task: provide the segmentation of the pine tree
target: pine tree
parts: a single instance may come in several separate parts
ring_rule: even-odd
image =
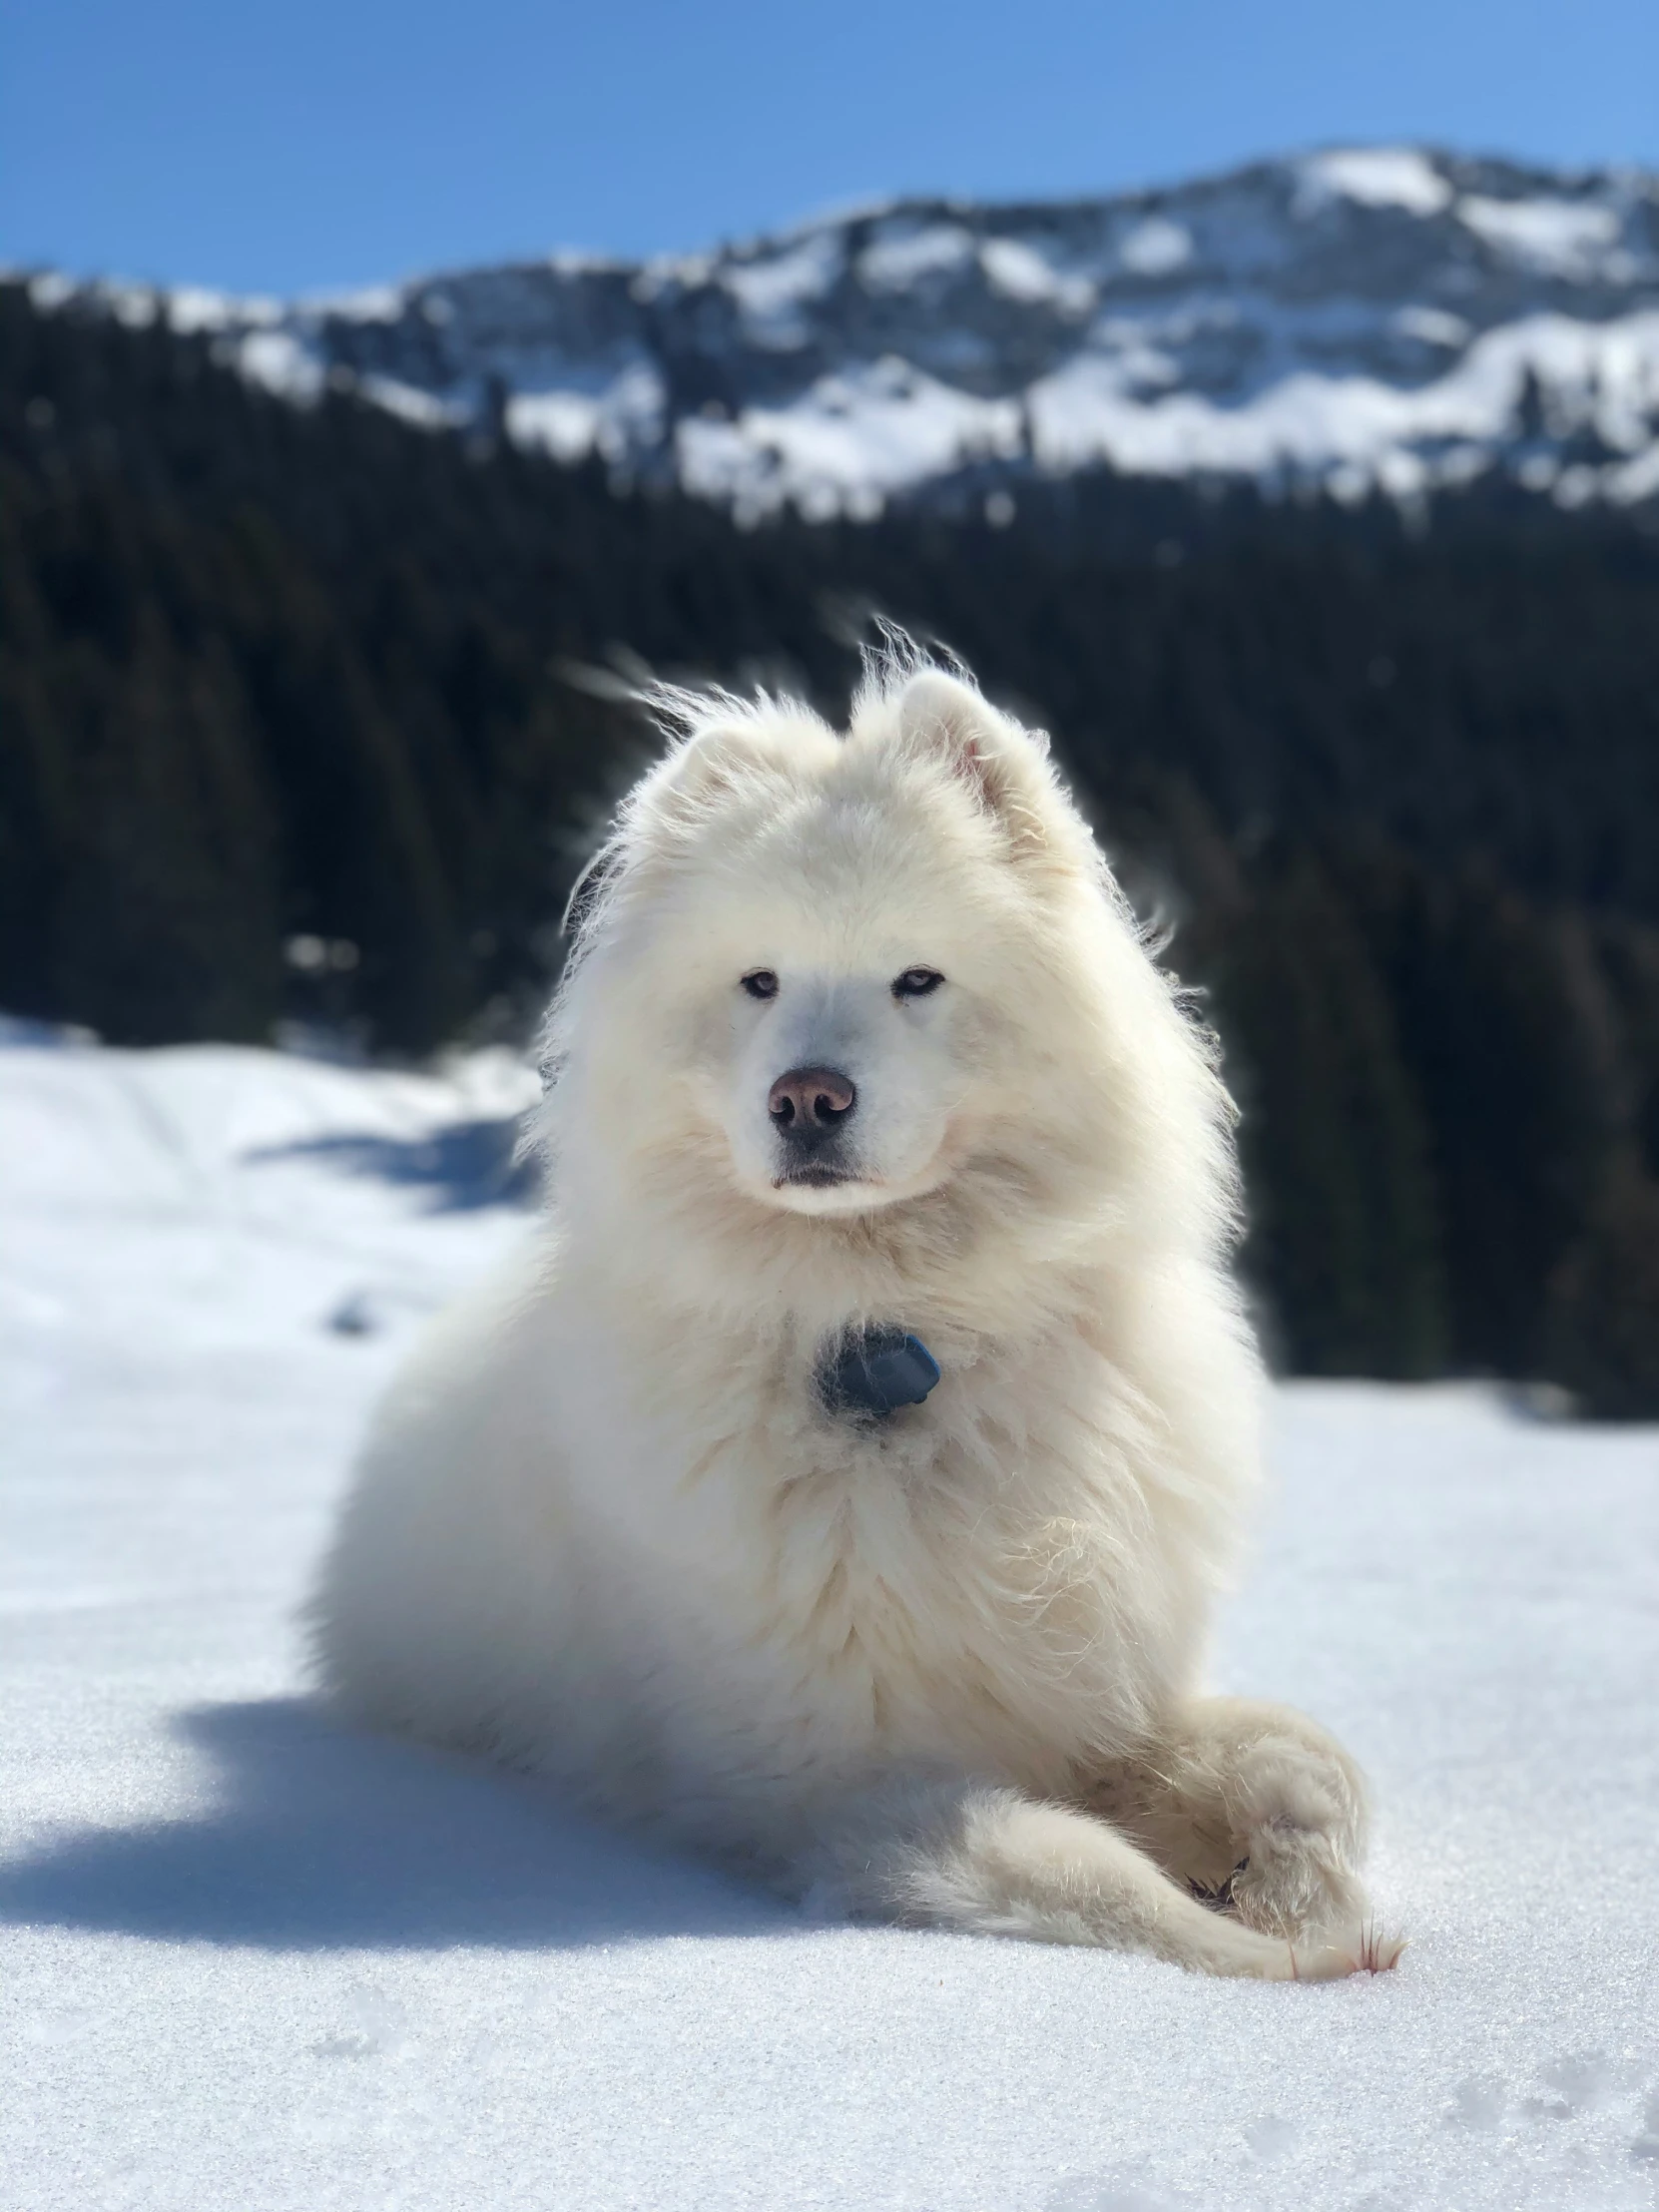
[[[1437,1372],[1445,1356],[1442,1267],[1435,1192],[1428,1165],[1428,1132],[1397,1042],[1391,1008],[1350,914],[1323,870],[1309,860],[1263,891],[1228,952],[1215,962],[1216,1005],[1244,1115],[1242,1138],[1253,1210],[1246,1261],[1267,1296],[1290,1362],[1301,1373],[1417,1377]]]

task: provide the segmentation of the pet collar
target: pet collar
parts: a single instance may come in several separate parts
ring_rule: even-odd
[[[860,1332],[821,1363],[817,1379],[821,1397],[831,1412],[885,1417],[902,1406],[921,1403],[940,1380],[940,1366],[918,1338],[897,1328],[871,1328]]]

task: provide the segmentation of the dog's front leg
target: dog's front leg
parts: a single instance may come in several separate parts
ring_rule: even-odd
[[[1336,1978],[1366,1963],[1352,1939],[1293,1944],[1211,1912],[1165,1874],[1117,1828],[1076,1808],[1038,1801],[1004,1785],[964,1778],[900,1775],[831,1809],[802,1870],[803,1887],[813,1887],[831,1908],[867,1918],[1147,1953],[1195,1970],[1273,1980]]]
[[[1369,1910],[1358,1870],[1363,1862],[1367,1822],[1365,1786],[1358,1767],[1330,1735],[1293,1709],[1229,1698],[1193,1699],[1177,1709],[1147,1744],[1087,1791],[1087,1802],[1121,1827],[1176,1881],[1265,1934],[1296,1939],[1316,1931],[1352,1929]]]

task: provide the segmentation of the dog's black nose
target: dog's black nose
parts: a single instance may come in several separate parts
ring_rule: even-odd
[[[846,1122],[856,1104],[856,1089],[850,1078],[838,1070],[817,1066],[790,1070],[774,1082],[769,1097],[769,1111],[775,1130],[794,1145],[808,1151],[827,1141]]]

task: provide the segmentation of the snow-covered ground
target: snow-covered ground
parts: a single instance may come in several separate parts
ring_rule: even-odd
[[[422,1313],[524,1230],[501,1188],[500,1127],[529,1080],[500,1060],[420,1079],[220,1047],[134,1054],[15,1038],[0,1050],[0,1430],[4,1454],[0,2201],[9,2212],[137,2207],[211,2212],[785,2207],[1024,2212],[1644,2208],[1659,2202],[1659,1442],[1652,1433],[1529,1424],[1474,1388],[1292,1387],[1279,1399],[1276,1496],[1258,1566],[1226,1617],[1220,1681],[1306,1704],[1346,1735],[1373,1771],[1380,1810],[1376,1892],[1412,1942],[1396,1974],[1318,1988],[1211,1983],[1136,1959],[927,1935],[817,1927],[713,1872],[590,1830],[522,1781],[332,1728],[305,1705],[292,1615],[366,1406]]]

